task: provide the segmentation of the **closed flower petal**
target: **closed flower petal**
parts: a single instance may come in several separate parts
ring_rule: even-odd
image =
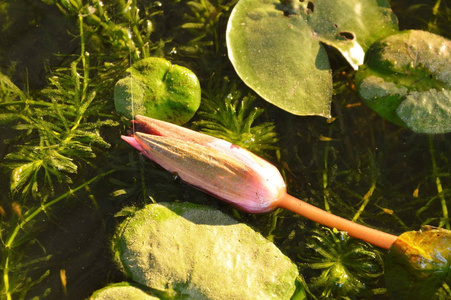
[[[150,159],[157,163],[167,170],[178,174],[182,180],[199,188],[219,198],[232,203],[248,212],[255,213],[261,213],[273,210],[276,206],[276,202],[286,193],[285,184],[278,170],[271,164],[259,157],[244,149],[225,141],[172,124],[140,116],[137,116],[135,121],[136,127],[139,131],[130,137],[122,136],[123,139]]]

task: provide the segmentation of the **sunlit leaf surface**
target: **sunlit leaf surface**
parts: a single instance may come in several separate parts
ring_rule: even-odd
[[[416,30],[409,30],[388,37],[374,44],[368,52],[368,58],[365,65],[356,73],[356,85],[362,98],[366,104],[384,118],[394,123],[420,133],[445,133],[451,131],[451,41],[443,37],[428,32]]]
[[[387,287],[393,299],[407,299],[416,300],[431,299],[437,291],[445,282],[449,285],[451,282],[451,231],[440,228],[436,228],[429,226],[425,226],[419,231],[411,231],[402,233],[390,249],[386,259],[386,267],[385,274]]]

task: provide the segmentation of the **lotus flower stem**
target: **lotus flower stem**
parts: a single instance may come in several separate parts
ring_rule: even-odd
[[[320,224],[343,231],[347,232],[349,236],[363,240],[374,245],[388,250],[398,237],[395,235],[390,234],[365,226],[340,217],[332,214],[292,196],[286,193],[277,203],[277,207],[284,208]]]
[[[365,241],[382,248],[389,249],[398,236],[382,232],[353,222],[334,215],[287,194],[285,182],[277,168],[268,162],[246,150],[228,142],[169,123],[137,115],[134,122],[138,131],[131,136],[123,136],[122,139],[170,172],[177,173],[182,180],[218,198],[231,203],[249,213],[262,213],[269,212],[278,207],[284,208],[323,225],[345,231],[351,236]]]

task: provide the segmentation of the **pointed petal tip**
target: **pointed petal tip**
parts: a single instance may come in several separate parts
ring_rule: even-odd
[[[134,136],[127,136],[121,135],[121,138],[130,145],[140,151],[142,151],[143,150],[141,145],[139,143],[135,138]]]
[[[121,139],[122,139],[127,142],[130,143],[130,140],[134,140],[134,136],[129,136],[121,135]]]

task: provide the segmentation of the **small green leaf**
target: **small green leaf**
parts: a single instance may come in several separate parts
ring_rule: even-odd
[[[445,133],[451,131],[451,41],[437,35],[425,31],[411,30],[393,35],[375,43],[368,52],[366,64],[360,68],[356,75],[356,85],[360,95],[366,104],[384,118],[398,125],[403,126],[420,133]]]
[[[178,124],[183,124],[191,119],[199,107],[201,96],[201,91],[199,82],[195,74],[188,69],[177,65],[173,65],[168,61],[162,58],[152,57],[138,61],[128,70],[130,75],[118,81],[115,87],[114,94],[115,107],[118,112],[131,119],[138,114]]]
[[[424,226],[419,232],[414,231],[406,232],[399,236],[388,252],[385,265],[385,275],[387,288],[393,299],[403,299],[414,300],[433,299],[433,297],[444,283],[451,284],[451,231],[430,226]]]
[[[26,99],[26,95],[11,81],[9,77],[0,73],[0,102],[6,101],[10,101],[13,99]]]
[[[74,163],[72,158],[62,155],[59,152],[55,150],[48,150],[47,156],[45,158],[46,166],[49,170],[53,170],[55,173],[59,172],[76,173],[77,171],[77,165]]]
[[[20,165],[13,169],[12,173],[11,174],[11,185],[10,187],[12,192],[19,190],[27,184],[25,183],[29,183],[34,174],[41,168],[43,161],[41,160],[31,162]]]

